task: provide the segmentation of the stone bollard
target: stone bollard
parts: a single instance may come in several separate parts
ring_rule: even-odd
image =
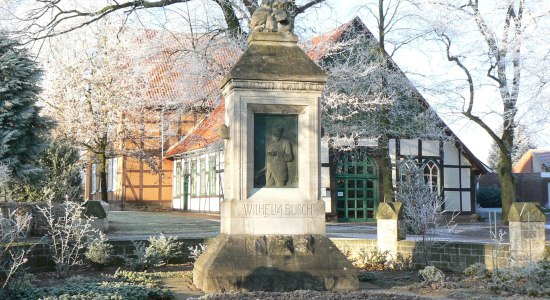
[[[511,263],[512,266],[524,266],[531,262],[535,262],[544,258],[545,248],[545,229],[546,217],[538,203],[532,202],[517,202],[512,204],[508,216],[509,226]]]
[[[404,214],[403,202],[383,202],[379,204],[377,214],[377,242],[379,251],[383,252],[388,250],[390,255],[394,258],[396,257],[398,250],[398,241],[406,239],[406,228]]]
[[[108,213],[108,204],[103,201],[90,200],[83,203],[84,210],[83,214],[88,218],[94,218],[90,223],[92,227],[102,232],[107,231],[109,227],[108,218],[107,211]]]

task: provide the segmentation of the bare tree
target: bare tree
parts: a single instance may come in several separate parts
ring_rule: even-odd
[[[93,2],[79,3],[74,1],[60,0],[36,0],[24,11],[15,14],[16,19],[22,21],[22,26],[19,32],[25,34],[29,40],[39,40],[59,35],[87,26],[112,15],[119,14],[125,20],[132,18],[143,18],[143,11],[148,11],[155,14],[175,13],[176,17],[185,4],[206,4],[208,9],[223,17],[222,27],[218,30],[228,31],[232,37],[238,37],[247,31],[249,18],[260,4],[258,0],[153,0],[149,1],[137,0],[116,1],[108,0],[97,3]],[[291,12],[296,16],[316,5],[324,2],[327,0],[305,0],[301,1],[291,0],[275,0],[289,2]],[[271,2],[272,0],[261,0]]]
[[[540,112],[544,107],[544,102],[536,102],[548,86],[548,75],[547,66],[549,62],[547,42],[543,37],[547,37],[548,21],[548,3],[544,1],[511,0],[482,3],[477,0],[465,0],[461,1],[434,1],[426,9],[437,9],[440,13],[432,15],[437,21],[429,20],[445,47],[444,52],[448,61],[457,66],[466,79],[466,85],[453,96],[462,100],[461,114],[484,130],[497,145],[499,154],[498,175],[501,183],[503,212],[503,222],[507,222],[509,208],[516,198],[514,179],[512,175],[512,153],[516,144],[514,138],[520,112],[524,107],[535,106]],[[499,102],[498,107],[494,105],[487,112],[486,95],[479,95],[476,91],[490,88],[498,95]],[[537,118],[536,111],[530,110],[528,118],[532,120]],[[496,115],[501,119],[496,126],[492,123],[491,118]]]
[[[32,217],[30,213],[21,213],[14,209],[11,213],[6,214],[8,218],[5,218],[3,213],[0,213],[0,272],[1,276],[0,285],[0,294],[2,289],[9,290],[16,290],[18,281],[22,281],[23,277],[21,273],[22,271],[22,267],[27,261],[26,256],[31,249],[24,249],[20,247],[14,247],[15,243],[22,238],[26,237]]]
[[[82,257],[85,250],[92,242],[90,236],[97,235],[97,230],[93,228],[88,219],[81,216],[84,209],[80,203],[69,201],[56,205],[51,201],[47,201],[45,207],[39,206],[37,208],[46,220],[48,243],[52,254],[52,258],[56,266],[56,273],[58,278],[66,278],[72,267],[80,265],[83,263]]]
[[[532,137],[532,133],[528,129],[527,127],[520,124],[518,124],[514,132],[514,144],[511,152],[512,158],[512,165],[515,165],[520,159],[528,150],[537,148],[537,144]],[[499,156],[499,150],[498,145],[494,142],[492,142],[489,150],[488,159],[488,163],[490,167],[496,170],[498,168]],[[499,130],[498,133],[500,136],[502,130]]]
[[[444,203],[443,199],[436,190],[433,190],[425,181],[423,169],[419,165],[417,161],[410,157],[399,162],[398,166],[400,169],[401,179],[397,185],[396,200],[404,203],[404,212],[407,229],[410,232],[421,236],[420,244],[423,254],[424,262],[427,267],[431,258],[431,250],[434,244],[437,231],[444,219],[444,212],[442,208]]]
[[[47,104],[45,112],[55,120],[58,126],[54,131],[54,137],[80,146],[86,149],[98,163],[98,172],[100,179],[102,200],[107,201],[107,157],[124,148],[121,142],[131,129],[140,127],[141,118],[136,117],[143,109],[144,78],[130,61],[132,50],[122,43],[108,37],[106,32],[101,32],[92,39],[93,45],[86,36],[80,35],[66,36],[52,43],[54,49],[50,53],[48,65],[49,72],[44,99]],[[127,116],[130,111],[134,118]]]
[[[394,196],[391,159],[389,153],[389,141],[393,138],[418,138],[439,139],[447,137],[444,133],[445,126],[403,73],[393,62],[386,49],[386,36],[399,21],[409,16],[401,7],[410,1],[389,1],[379,0],[363,6],[376,19],[378,35],[376,39],[364,28],[352,33],[340,43],[334,43],[329,38],[327,45],[323,45],[322,51],[326,53],[321,64],[328,70],[329,78],[322,102],[323,109],[322,116],[326,135],[335,138],[343,138],[352,141],[359,138],[374,139],[378,141],[378,148],[381,159],[379,166],[383,180],[383,201],[393,201]],[[392,44],[392,54],[404,44],[410,42],[410,36]]]

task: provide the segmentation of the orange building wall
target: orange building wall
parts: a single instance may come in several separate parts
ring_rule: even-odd
[[[512,169],[512,173],[533,173],[533,156],[531,152],[529,152],[524,155],[521,158],[514,166]]]

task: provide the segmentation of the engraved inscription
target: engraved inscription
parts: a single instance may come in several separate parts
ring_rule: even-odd
[[[245,216],[304,216],[309,217],[314,216],[315,209],[313,204],[281,204],[259,203],[252,203],[250,204],[242,204],[243,211]]]

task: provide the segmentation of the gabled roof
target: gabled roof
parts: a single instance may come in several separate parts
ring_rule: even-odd
[[[363,34],[375,40],[375,38],[358,16],[332,31],[328,33],[315,37],[306,45],[308,49],[307,54],[311,59],[317,62],[327,56],[333,44],[341,42],[358,34]],[[197,137],[192,138],[193,133],[169,150],[168,156],[173,156],[208,146],[211,143],[205,143],[206,140],[216,141],[221,139],[217,130],[224,122],[224,114],[218,111],[220,109],[225,109],[218,106],[211,114],[212,120],[198,124],[195,130]],[[489,167],[482,162],[471,152],[445,123],[442,119],[438,117],[441,125],[447,135],[452,137],[455,141],[456,147],[470,160],[474,167],[482,173],[491,173],[492,171]],[[433,110],[429,104],[409,80],[409,82],[415,97],[425,109]],[[405,74],[394,62],[389,55],[386,55],[391,67],[405,78],[407,78]],[[205,139],[201,137],[203,131],[208,133],[209,138]],[[198,141],[198,145],[192,145],[193,141]],[[217,124],[215,128],[210,128],[213,123]],[[214,115],[217,110],[219,115]]]
[[[211,113],[206,116],[189,134],[176,144],[171,147],[166,153],[166,157],[173,157],[189,152],[205,148],[213,144],[221,141],[222,139],[218,131],[224,122],[225,106],[225,102],[223,98]]]
[[[370,39],[377,40],[375,36],[371,33],[359,17],[355,18],[344,24],[332,31],[313,38],[308,45],[309,49],[307,53],[309,57],[318,62],[328,56],[334,44],[340,43],[355,37],[359,34],[364,35]],[[387,53],[385,55],[390,67],[406,79],[413,93],[413,97],[418,100],[421,105],[426,109],[432,111],[437,117],[446,134],[454,139],[456,147],[470,160],[474,167],[482,173],[491,173],[492,171],[489,167],[478,159],[465,145],[437,114],[422,95],[416,88],[404,73]]]
[[[524,164],[529,161],[531,157],[535,159],[539,162],[540,162],[542,166],[548,169],[550,169],[550,149],[528,149],[530,150],[526,151],[514,166],[513,168],[514,172],[521,172],[521,168],[522,169]]]
[[[144,77],[146,88],[145,95],[151,106],[160,105],[167,107],[174,106],[190,106],[213,107],[221,97],[221,92],[219,88],[219,83],[238,57],[241,50],[216,39],[216,37],[206,35],[197,37],[187,33],[172,33],[168,34],[163,30],[146,29],[140,30],[125,28],[124,32],[129,40],[129,44],[136,49],[135,59],[138,63],[137,67]],[[215,48],[210,44],[216,42],[224,45]],[[204,51],[208,51],[208,60],[204,56]]]
[[[546,168],[550,168],[550,149],[534,149],[532,150],[531,150],[534,157],[536,157]]]
[[[343,24],[332,31],[320,35],[312,38],[309,42],[307,46],[308,49],[307,54],[313,61],[319,61],[329,55],[333,45],[340,42],[357,33],[368,35],[371,38],[375,38],[360,18],[357,15],[355,18]]]

